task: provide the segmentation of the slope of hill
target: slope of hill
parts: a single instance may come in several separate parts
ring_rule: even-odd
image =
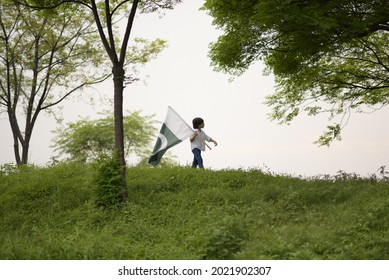
[[[29,167],[7,175],[0,172],[0,259],[314,259],[389,259],[389,182],[367,179],[309,180],[266,174],[258,170],[242,171],[238,170],[204,171],[183,167],[161,168],[146,168],[136,167],[128,169],[129,202],[118,207],[104,208],[96,206],[95,169],[88,164],[61,164],[47,168]]]

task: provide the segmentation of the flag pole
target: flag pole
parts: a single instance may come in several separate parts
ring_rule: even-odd
[[[211,150],[212,150],[210,146],[205,142],[204,138],[199,135],[197,135],[198,138]]]
[[[168,106],[170,109],[171,110],[184,122],[182,123],[185,123],[187,127],[193,131],[194,133],[194,130],[188,125],[184,119],[181,119],[183,118],[179,115],[178,114],[171,106]],[[211,150],[212,150],[210,146],[206,143],[204,138],[199,135],[197,135],[198,138]]]

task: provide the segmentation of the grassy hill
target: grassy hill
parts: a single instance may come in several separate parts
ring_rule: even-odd
[[[389,259],[389,183],[370,179],[352,179],[341,177],[336,180],[309,180],[266,174],[258,170],[244,171],[235,170],[205,171],[182,167],[164,168],[132,168],[128,169],[129,202],[119,207],[105,208],[96,206],[96,170],[92,165],[75,164],[61,164],[47,168],[29,167],[11,174],[0,173],[0,259]]]

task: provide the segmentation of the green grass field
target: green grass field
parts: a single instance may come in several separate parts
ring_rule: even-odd
[[[97,171],[92,165],[73,163],[44,168],[28,167],[10,174],[0,173],[0,259],[172,259],[267,259],[271,260],[288,259],[304,260],[309,259],[389,259],[389,182],[370,179],[339,178],[335,180],[301,179],[284,176],[266,174],[259,170],[224,170],[220,171],[196,170],[186,167],[157,168],[137,167],[128,169],[129,201],[121,206],[104,208],[97,206],[98,194],[95,184]]]

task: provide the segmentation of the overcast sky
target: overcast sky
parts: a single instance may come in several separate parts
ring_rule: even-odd
[[[321,135],[327,124],[327,116],[311,117],[303,116],[299,117],[289,125],[280,125],[269,120],[267,115],[271,110],[264,105],[265,96],[274,93],[274,82],[272,76],[263,76],[263,64],[259,62],[253,65],[245,74],[231,82],[229,76],[212,70],[208,56],[209,43],[216,40],[220,32],[211,25],[212,19],[203,11],[199,11],[202,1],[194,0],[186,0],[172,11],[167,12],[162,18],[156,15],[139,16],[134,25],[134,36],[152,39],[159,38],[167,40],[169,47],[160,54],[158,58],[141,70],[142,76],[149,76],[146,83],[141,82],[126,87],[124,94],[125,110],[141,110],[145,116],[155,114],[155,120],[163,121],[169,104],[190,124],[193,117],[202,117],[205,121],[204,131],[210,136],[218,141],[220,145],[203,153],[204,164],[206,168],[216,169],[235,168],[264,168],[276,173],[285,173],[293,175],[311,176],[321,174],[334,174],[340,170],[366,175],[375,173],[379,167],[385,165],[389,167],[389,107],[385,108],[372,114],[353,114],[348,124],[342,132],[342,141],[336,141],[329,147],[319,147],[312,143]],[[63,116],[67,123],[86,116],[95,117],[97,112],[111,108],[105,98],[112,99],[113,93],[112,81],[108,81],[103,84],[82,94],[80,98],[64,103]],[[58,127],[55,121],[47,115],[40,115],[31,143],[30,162],[38,164],[44,164],[51,160],[52,151],[49,147],[54,135],[50,132]],[[0,165],[14,161],[11,133],[6,115],[2,113],[0,120]],[[183,165],[192,163],[189,140],[172,148],[171,151]],[[89,104],[89,94],[97,97],[95,105]]]

